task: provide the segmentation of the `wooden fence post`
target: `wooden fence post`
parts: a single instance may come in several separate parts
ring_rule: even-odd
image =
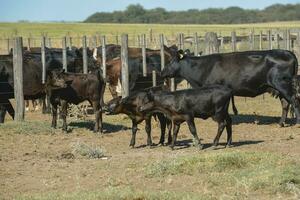
[[[86,74],[87,74],[88,70],[88,66],[86,65],[88,65],[87,56],[87,37],[85,36],[83,36],[82,40],[83,56],[83,73]]]
[[[157,82],[156,71],[154,70],[152,70],[152,77],[153,87],[156,87],[157,86]]]
[[[262,50],[263,48],[262,43],[263,45],[262,41],[263,43],[263,35],[262,31],[260,31],[259,40],[259,50]]]
[[[48,48],[52,48],[52,43],[51,38],[48,37],[47,40],[47,46]]]
[[[67,41],[66,37],[63,37],[62,40],[62,50],[63,64],[63,68],[65,71],[65,72],[69,71],[67,69],[67,49],[66,45]]]
[[[103,78],[106,79],[106,39],[104,35],[102,36],[101,37],[102,54],[102,66],[103,74]]]
[[[46,40],[45,36],[43,36],[41,42],[41,51],[42,67],[42,84],[45,84],[46,78],[46,62],[45,57],[46,59],[45,52],[46,54],[45,50],[45,46]]]
[[[10,52],[10,39],[8,37],[7,42],[7,54],[11,53]]]
[[[236,33],[234,30],[231,34],[232,48],[232,52],[235,52],[237,50],[236,43]]]
[[[250,50],[254,50],[255,45],[254,47],[255,43],[254,31],[253,28],[250,32],[250,37],[249,35],[250,43]]]
[[[129,96],[129,76],[128,59],[128,35],[126,34],[122,34],[121,39],[121,54],[122,72],[122,98]]]
[[[270,51],[273,47],[272,46],[272,34],[271,30],[268,30],[267,35],[268,33],[268,48]]]
[[[146,55],[146,35],[144,34],[143,33],[141,37],[142,39],[142,57],[143,61],[142,59],[143,69],[143,76],[146,77],[147,75],[147,70]]]
[[[31,47],[31,38],[29,36],[27,39],[27,50],[30,51]]]
[[[24,121],[24,114],[25,112],[24,107],[24,103],[23,84],[23,42],[21,37],[18,37],[14,39],[13,53],[13,62],[14,82],[14,95],[16,103],[15,112],[15,116],[14,120],[17,121]]]
[[[119,42],[119,38],[117,34],[115,40],[116,38],[116,43],[118,46]]]
[[[194,56],[198,56],[199,52],[199,43],[198,36],[197,32],[195,33],[194,34]]]
[[[72,48],[72,37],[68,36],[67,39],[68,42],[67,43],[69,50],[73,49]]]
[[[161,70],[163,70],[165,66],[165,61],[164,46],[164,35],[162,34],[160,34],[160,49],[161,63]]]
[[[212,32],[207,32],[205,35],[205,55],[216,53],[219,53],[219,43],[218,38],[216,33]]]
[[[280,37],[279,33],[276,33],[275,37],[276,36],[275,38],[276,42],[276,48],[279,49],[280,49],[280,44],[279,40],[280,42]]]
[[[291,38],[290,35],[290,31],[288,28],[286,31],[286,37],[287,35],[286,40],[286,49],[289,50],[291,49],[291,45],[289,44],[291,44],[290,39]]]

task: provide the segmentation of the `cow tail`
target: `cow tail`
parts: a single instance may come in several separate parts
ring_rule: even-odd
[[[296,85],[298,84],[295,82],[299,80],[297,80],[298,68],[298,61],[296,56],[293,52],[289,51],[289,52],[292,57],[294,61],[293,63],[294,67],[294,71],[293,76],[291,81],[292,89],[292,99],[290,109],[289,109],[291,117],[294,118],[294,115],[295,105],[296,107],[298,103],[299,105],[299,100],[296,98],[300,96],[300,94],[298,91],[297,93]]]

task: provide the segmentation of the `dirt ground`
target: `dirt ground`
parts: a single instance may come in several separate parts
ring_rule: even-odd
[[[50,115],[44,115],[39,112],[26,112],[26,120],[32,124],[20,130],[17,124],[7,117],[5,125],[0,125],[0,199],[10,199],[37,195],[41,197],[48,194],[72,193],[84,191],[92,191],[103,190],[110,187],[129,187],[141,191],[163,191],[197,193],[202,193],[205,180],[200,180],[190,175],[186,175],[163,178],[149,178],[144,175],[143,169],[154,162],[190,155],[200,156],[208,153],[224,151],[235,152],[265,152],[277,154],[300,162],[300,129],[295,126],[288,126],[282,129],[277,125],[281,111],[279,100],[271,98],[268,94],[264,98],[260,96],[256,98],[236,98],[236,105],[241,115],[233,116],[233,147],[225,150],[223,146],[226,139],[226,132],[222,135],[220,148],[216,150],[210,148],[217,129],[217,124],[211,120],[196,120],[197,132],[206,148],[201,151],[192,146],[192,137],[188,130],[187,125],[183,124],[179,132],[178,143],[174,151],[166,146],[160,146],[146,147],[146,135],[144,129],[144,124],[140,124],[137,136],[136,149],[128,148],[131,135],[131,122],[123,115],[103,117],[105,134],[101,136],[95,134],[91,131],[93,116],[89,116],[86,121],[74,121],[68,119],[70,132],[66,134],[58,130],[49,129],[51,119]],[[91,147],[98,147],[104,150],[105,157],[100,159],[94,159],[74,154],[74,148],[79,144],[85,144]],[[153,120],[152,127],[152,136],[154,143],[158,142],[160,134],[159,124]],[[268,195],[262,194],[256,194],[258,199],[268,199]],[[212,196],[217,199],[222,191],[218,191]],[[299,196],[293,196],[296,200]]]

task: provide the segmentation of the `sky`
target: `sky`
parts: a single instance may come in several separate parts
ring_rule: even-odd
[[[133,0],[0,0],[0,22],[13,22],[21,20],[38,21],[81,21],[85,19],[90,15],[96,12],[109,12],[117,10],[125,10],[128,5],[133,4],[141,4],[144,8],[149,9],[158,7],[162,7],[168,10],[207,9],[205,8],[224,8],[232,6],[237,6],[249,9],[262,9],[270,5],[277,3],[285,4],[292,3],[290,4],[300,3],[300,0],[226,0],[139,0],[141,1]]]

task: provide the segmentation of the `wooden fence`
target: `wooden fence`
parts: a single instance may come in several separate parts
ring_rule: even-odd
[[[291,33],[290,29],[279,32],[270,30],[265,33],[261,32],[256,35],[252,29],[248,36],[239,36],[233,31],[230,36],[223,37],[219,36],[215,33],[207,33],[203,36],[199,36],[197,32],[191,36],[187,36],[181,33],[178,34],[175,42],[179,49],[185,50],[186,48],[192,49],[196,56],[202,51],[206,54],[222,52],[231,52],[245,50],[258,50],[278,48],[296,51],[296,55],[299,55],[300,43],[300,31]],[[147,65],[152,64],[147,62],[146,49],[153,46],[152,42],[159,41],[159,44],[155,44],[160,50],[161,59],[160,64],[162,70],[165,66],[165,58],[164,45],[172,45],[163,34],[159,34],[157,41],[154,35],[151,35],[151,38],[147,38],[146,34],[139,35],[135,38],[130,38],[127,34],[123,34],[119,40],[119,36],[114,37],[116,45],[121,43],[122,80],[122,97],[129,96],[129,82],[128,47],[136,47],[141,48],[142,58],[142,76],[146,77],[150,75],[147,70]],[[32,38],[23,39],[19,37],[10,40],[2,40],[6,45],[7,54],[11,52],[11,40],[13,43],[14,87],[14,93],[16,101],[16,120],[20,121],[24,120],[24,106],[23,83],[23,40],[27,42],[27,50],[35,47],[32,42]],[[106,48],[107,36],[95,36],[91,37],[83,36],[81,39],[83,66],[83,73],[88,73],[88,61],[87,48],[94,48],[101,45],[102,51],[102,62],[103,76],[106,77]],[[41,37],[40,41],[42,65],[43,72],[42,77],[42,83],[46,82],[46,47],[55,47],[52,42],[56,39],[52,38]],[[63,68],[67,71],[67,52],[74,44],[75,39],[67,36],[59,39],[62,51]],[[157,86],[157,71],[153,70],[151,73],[153,86]],[[174,91],[175,87],[174,79],[172,79],[171,90]]]

